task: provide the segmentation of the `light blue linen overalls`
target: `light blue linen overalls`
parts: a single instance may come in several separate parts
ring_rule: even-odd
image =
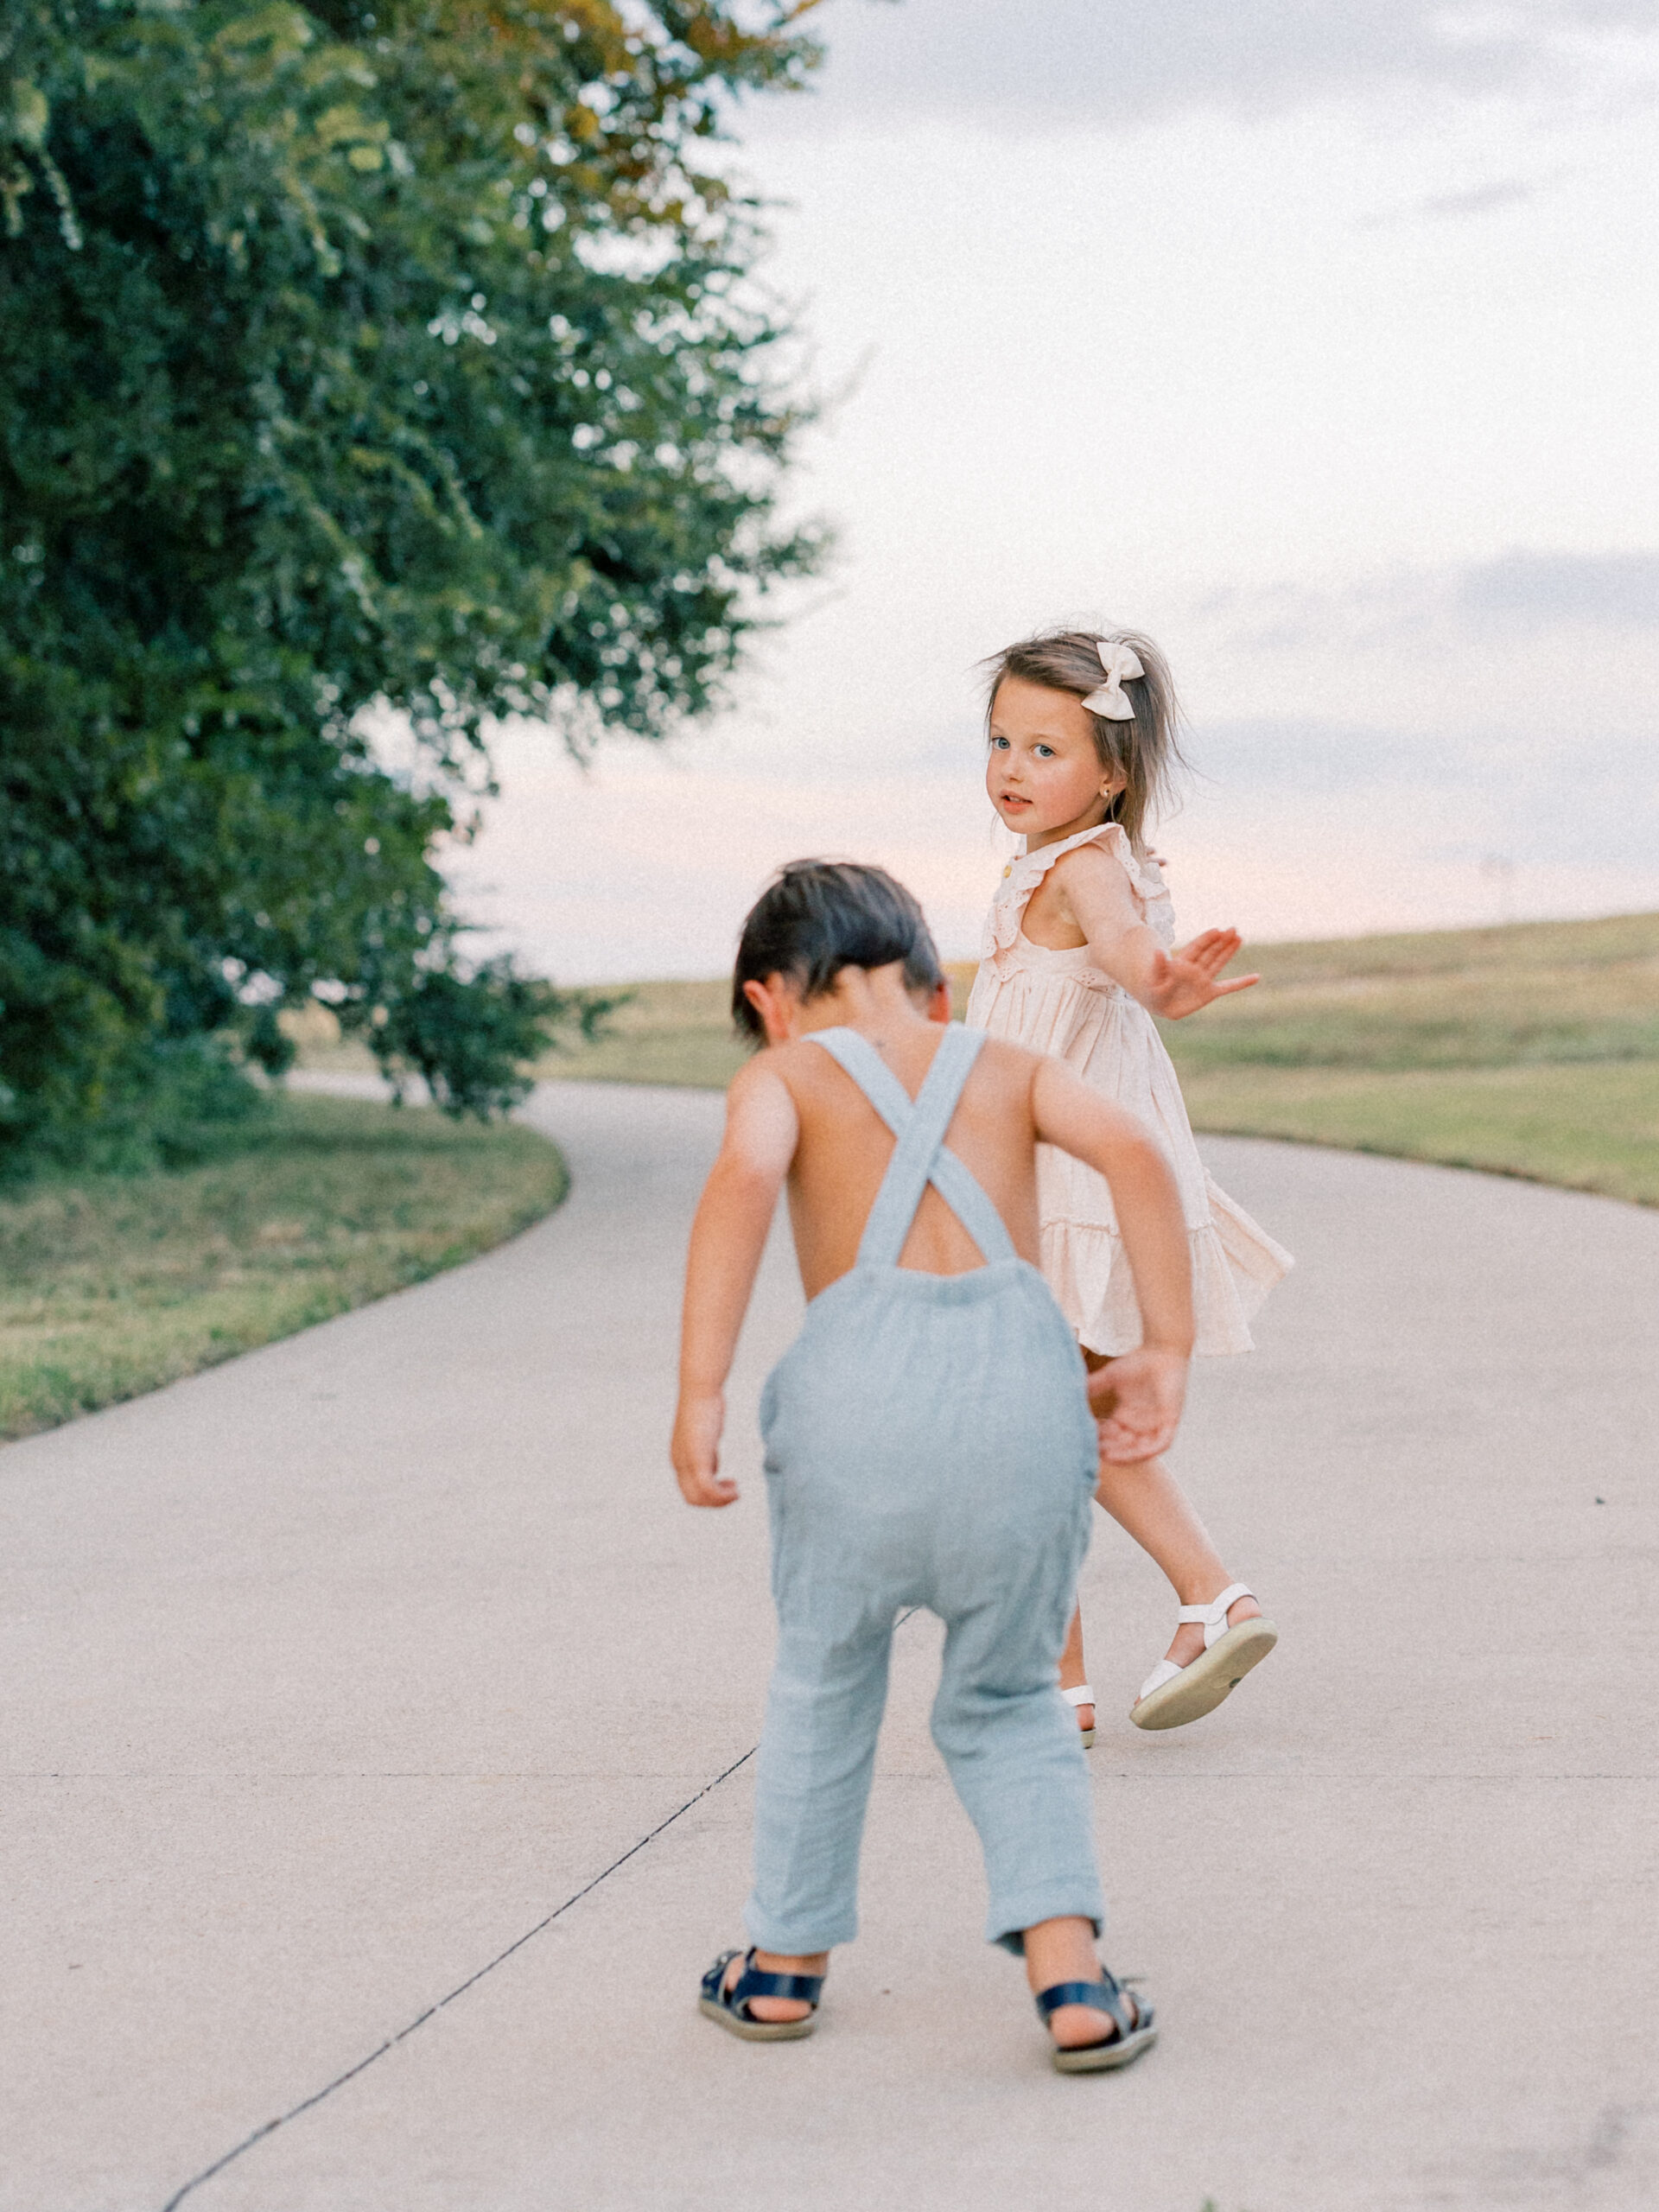
[[[779,1637],[757,1770],[754,1888],[745,1916],[751,1941],[772,1953],[810,1955],[855,1935],[858,1858],[897,1615],[912,1606],[933,1611],[947,1630],[931,1733],[982,1841],[989,1887],[987,1937],[1018,1952],[1026,1927],[1065,1915],[1101,1921],[1103,1908],[1092,1844],[1090,1790],[1076,1718],[1058,1694],[1057,1672],[1088,1536],[1098,1451],[1077,1345],[1039,1271],[1018,1256],[995,1207],[943,1140],[984,1036],[949,1026],[915,1103],[868,1041],[847,1027],[814,1033],[893,1132],[897,1143],[865,1228],[855,1268],[811,1300],[800,1336],[768,1378],[761,1405]],[[914,1214],[930,1179],[977,1245],[986,1264],[966,1274],[939,1276],[897,1264]]]

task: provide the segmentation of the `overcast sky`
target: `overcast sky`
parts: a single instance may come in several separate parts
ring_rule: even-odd
[[[538,729],[503,734],[504,799],[455,873],[467,906],[562,981],[720,973],[744,909],[777,861],[816,850],[882,861],[922,895],[947,954],[971,954],[1003,849],[982,793],[976,661],[1016,635],[1060,619],[1137,626],[1164,645],[1186,703],[1194,779],[1158,835],[1184,927],[1230,921],[1261,939],[1659,906],[1659,454],[1656,450],[1659,6],[1622,0],[1450,10],[1399,0],[827,0],[820,18],[831,57],[815,94],[742,111],[741,164],[777,207],[767,280],[798,308],[819,389],[844,394],[806,444],[795,502],[839,526],[839,557],[760,650],[732,712],[663,756],[618,740],[584,778]]]

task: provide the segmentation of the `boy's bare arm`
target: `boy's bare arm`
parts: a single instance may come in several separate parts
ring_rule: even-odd
[[[1144,1332],[1139,1350],[1115,1359],[1090,1394],[1111,1402],[1101,1427],[1102,1451],[1113,1462],[1130,1463],[1154,1457],[1169,1446],[1179,1422],[1193,1336],[1190,1243],[1175,1179],[1156,1140],[1139,1120],[1096,1095],[1057,1059],[1042,1058],[1033,1076],[1032,1103],[1038,1136],[1085,1162],[1107,1178],[1135,1286]]]
[[[763,1058],[743,1068],[729,1089],[725,1136],[695,1217],[689,1249],[683,1319],[678,1406],[670,1452],[684,1497],[695,1506],[721,1506],[735,1501],[738,1486],[719,1473],[718,1449],[724,1416],[723,1390],[783,1181],[792,1160],[799,1130],[795,1106],[787,1088]]]

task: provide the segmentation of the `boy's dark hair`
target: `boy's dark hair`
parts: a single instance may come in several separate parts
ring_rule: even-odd
[[[782,867],[744,921],[734,973],[732,1008],[734,1025],[750,1041],[765,1042],[764,1024],[744,995],[744,985],[779,973],[796,982],[807,999],[830,990],[840,969],[849,965],[870,969],[903,960],[906,989],[931,992],[944,980],[939,959],[919,905],[907,890],[880,868],[847,862],[802,859]]]

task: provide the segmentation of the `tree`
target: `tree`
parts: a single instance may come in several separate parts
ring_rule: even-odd
[[[750,90],[795,87],[817,57],[799,22],[815,0],[14,0],[0,42],[0,1146],[16,1155],[140,1115],[175,1070],[201,1067],[226,1041],[274,1071],[287,1063],[276,1012],[318,994],[394,1068],[421,1064],[453,1109],[488,1110],[521,1092],[518,1065],[571,1002],[499,962],[470,969],[434,854],[469,826],[492,716],[542,715],[582,754],[608,728],[656,740],[716,702],[770,584],[813,564],[816,539],[777,524],[777,490],[798,421],[772,365],[781,332],[754,293],[755,209],[726,185],[714,149],[725,105]],[[372,739],[378,714],[412,733],[412,764],[395,772]]]

